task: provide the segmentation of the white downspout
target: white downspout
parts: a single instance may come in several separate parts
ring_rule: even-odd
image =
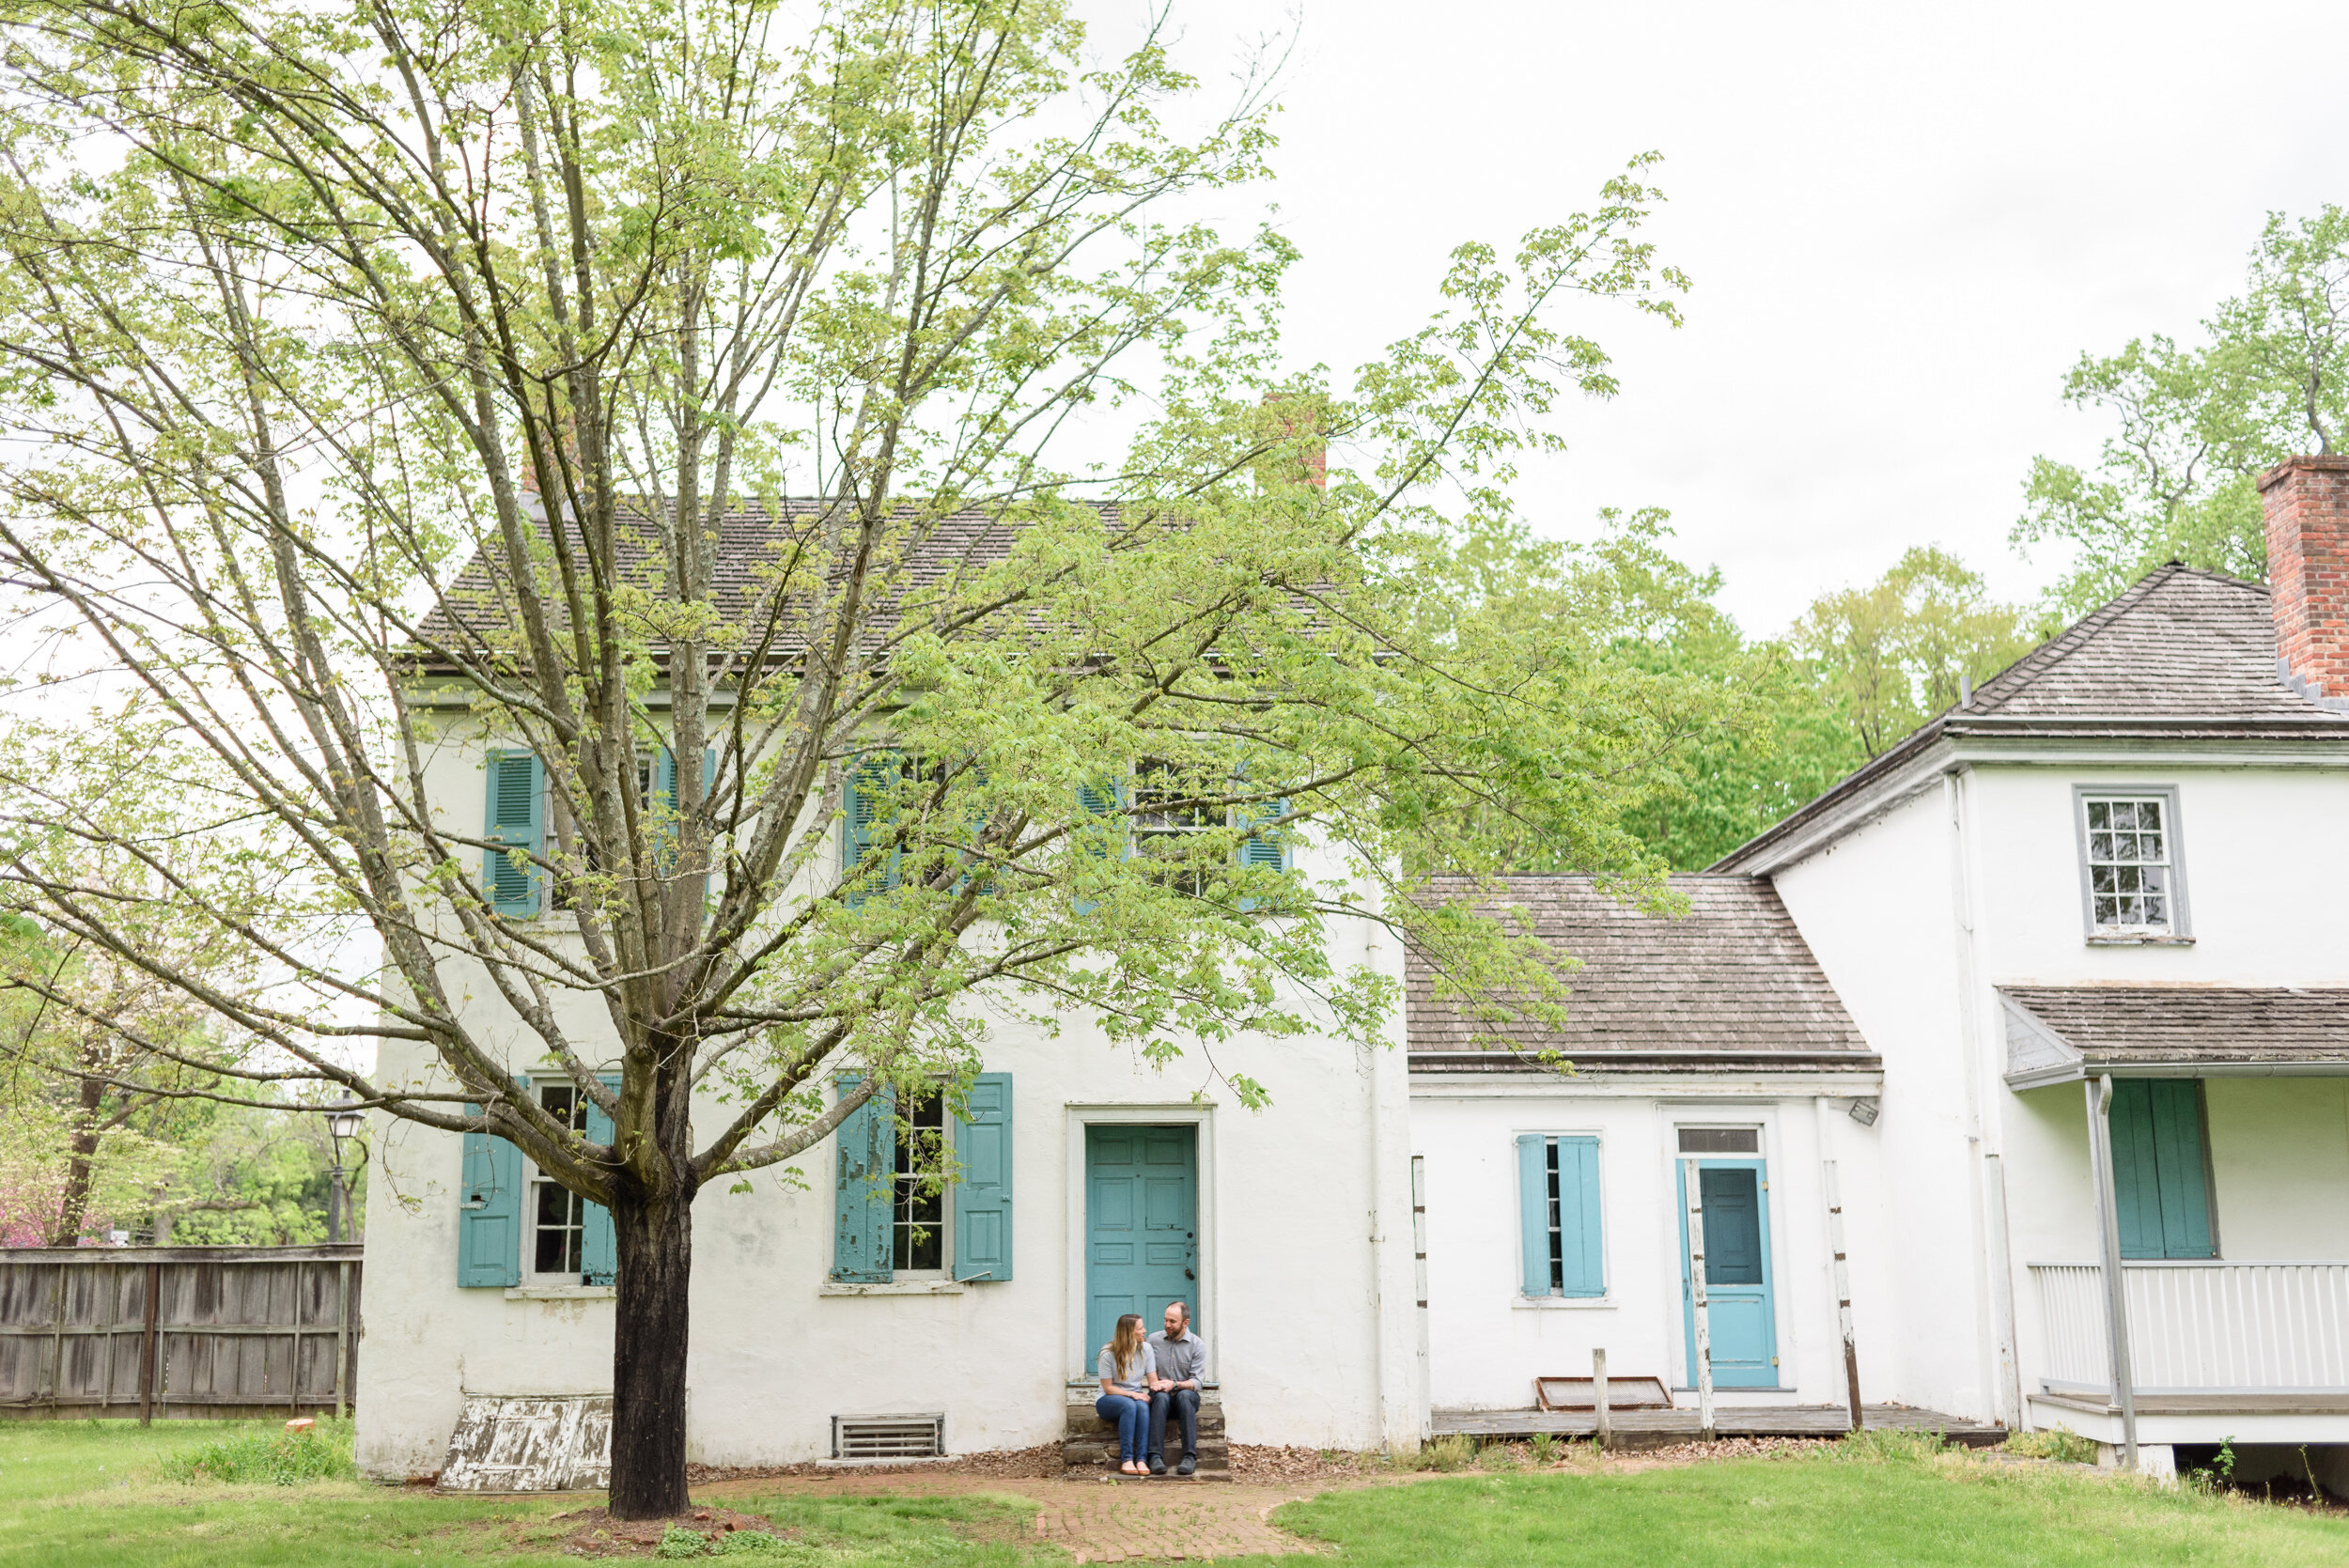
[[[1968,832],[1972,770],[1963,768],[1943,774],[1948,804],[1962,1077],[1964,1081],[1969,1174],[1976,1185],[1977,1257],[1982,1260],[1981,1282],[1993,1335],[1989,1382],[1995,1415],[2012,1429],[2021,1426],[2020,1381],[2015,1344],[2015,1319],[1999,1140],[1993,1127],[1998,1119],[1986,1102],[1995,1091],[1987,1081],[1997,1055],[1984,1049],[1975,902],[1974,846]]]

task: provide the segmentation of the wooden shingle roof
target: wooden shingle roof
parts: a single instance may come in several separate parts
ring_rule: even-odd
[[[712,562],[711,606],[723,621],[738,627],[773,627],[778,644],[770,652],[786,658],[801,649],[801,626],[792,611],[777,616],[773,598],[784,573],[796,571],[803,586],[811,567],[836,583],[848,571],[848,557],[828,546],[823,530],[828,503],[809,497],[738,504],[717,519],[717,546]],[[876,587],[886,607],[910,594],[944,587],[1007,560],[1020,525],[990,514],[969,510],[936,515],[909,505],[896,507],[882,558],[874,563]],[[511,617],[501,556],[485,551],[468,561],[419,626],[425,639],[462,646],[507,636]],[[664,575],[658,512],[639,503],[623,509],[614,528],[621,579],[638,588],[654,589]],[[1114,504],[1073,503],[1097,512],[1114,528],[1119,513]],[[542,518],[534,523],[544,537],[547,525]]]
[[[2000,986],[2007,1010],[2010,1080],[2018,1086],[2072,1079],[2108,1070],[2124,1076],[2309,1070],[2349,1074],[2349,988],[2092,985],[2077,986]]]
[[[1670,883],[1689,901],[1685,917],[1658,917],[1617,901],[1580,876],[1529,876],[1505,878],[1471,902],[1489,914],[1521,908],[1532,930],[1561,953],[1579,961],[1563,1031],[1523,1021],[1482,1023],[1438,996],[1438,975],[1416,951],[1407,956],[1407,1032],[1413,1070],[1467,1071],[1517,1068],[1523,1053],[1554,1050],[1572,1060],[1579,1072],[1614,1070],[1711,1072],[1737,1068],[1875,1071],[1880,1066],[1766,878],[1682,875]],[[1429,891],[1437,897],[1472,895],[1473,883],[1439,878]]]
[[[1983,684],[1962,712],[1952,716],[2199,718],[2322,717],[2327,710],[2289,689],[2279,675],[2269,593],[2264,585],[2170,563],[2148,575],[2117,598],[2074,625]]]

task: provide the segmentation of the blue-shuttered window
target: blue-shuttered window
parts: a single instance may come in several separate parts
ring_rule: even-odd
[[[954,1190],[953,1275],[956,1280],[1003,1281],[1012,1279],[1013,1207],[1013,1115],[1011,1074],[978,1074],[969,1093],[964,1113],[954,1122],[953,1150],[960,1170]]]
[[[2205,1123],[2201,1082],[2194,1079],[2123,1079],[2116,1080],[2110,1116],[2113,1168],[2121,1253],[2126,1259],[2210,1259],[2217,1255],[2206,1157]]]
[[[962,1108],[953,1110],[942,1094],[902,1103],[891,1089],[879,1092],[843,1121],[835,1133],[835,1234],[832,1279],[848,1283],[887,1282],[900,1274],[944,1275],[962,1281],[1007,1281],[1012,1270],[1013,1206],[1012,1076],[978,1074]],[[947,1153],[959,1168],[952,1186],[941,1190],[933,1176]],[[841,1074],[834,1082],[844,1098],[858,1085],[860,1075]]]
[[[541,1283],[609,1286],[616,1282],[616,1246],[611,1216],[605,1206],[588,1202],[534,1169],[530,1183],[525,1256],[528,1272]],[[543,1110],[594,1143],[611,1143],[614,1130],[610,1119],[567,1079],[537,1083],[533,1088]],[[619,1079],[608,1076],[601,1079],[606,1087],[617,1089]]]
[[[526,751],[492,750],[487,755],[487,818],[484,836],[490,841],[513,846],[511,850],[490,849],[485,855],[484,886],[497,913],[513,918],[531,918],[539,911],[539,875],[532,860],[541,852],[544,794],[542,766],[537,754]]]
[[[1605,1294],[1598,1141],[1595,1137],[1527,1134],[1517,1139],[1523,1294],[1529,1296],[1597,1297]]]

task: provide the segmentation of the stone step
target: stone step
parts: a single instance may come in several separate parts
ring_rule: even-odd
[[[1064,1467],[1069,1470],[1104,1469],[1114,1470],[1119,1462],[1115,1440],[1104,1441],[1093,1439],[1068,1439],[1062,1446]],[[1224,1475],[1229,1471],[1228,1448],[1222,1440],[1201,1437],[1197,1452],[1197,1472],[1203,1474]],[[1167,1456],[1171,1474],[1174,1461],[1179,1459],[1178,1446],[1172,1444]]]
[[[1114,1424],[1098,1416],[1092,1393],[1069,1390],[1062,1452],[1065,1471],[1073,1477],[1090,1472],[1116,1477],[1119,1464]],[[1230,1481],[1228,1444],[1220,1393],[1210,1389],[1203,1400],[1197,1417],[1196,1471],[1192,1481]],[[1180,1437],[1178,1424],[1170,1419],[1170,1446],[1178,1460]],[[1167,1475],[1153,1480],[1176,1480],[1171,1465]]]
[[[1104,1431],[1114,1431],[1113,1425],[1100,1418],[1091,1401],[1081,1403],[1072,1401],[1066,1407],[1065,1436],[1070,1438],[1092,1437]],[[1210,1435],[1221,1436],[1225,1430],[1223,1410],[1220,1401],[1212,1400],[1202,1404],[1197,1414],[1197,1430],[1203,1439]],[[1174,1418],[1170,1414],[1169,1425],[1176,1425]]]

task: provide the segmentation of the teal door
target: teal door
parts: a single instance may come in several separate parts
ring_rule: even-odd
[[[1087,1332],[1081,1368],[1091,1374],[1098,1348],[1111,1340],[1119,1314],[1140,1312],[1146,1331],[1156,1329],[1168,1303],[1182,1299],[1198,1318],[1198,1232],[1196,1209],[1196,1128],[1191,1126],[1092,1126],[1086,1129]]]
[[[1709,1327],[1714,1386],[1724,1389],[1777,1387],[1778,1378],[1767,1216],[1766,1162],[1759,1158],[1719,1157],[1700,1160],[1699,1179],[1703,1206]],[[1693,1296],[1690,1289],[1685,1160],[1675,1160],[1684,1306],[1684,1330],[1690,1384],[1694,1384],[1696,1364]]]

